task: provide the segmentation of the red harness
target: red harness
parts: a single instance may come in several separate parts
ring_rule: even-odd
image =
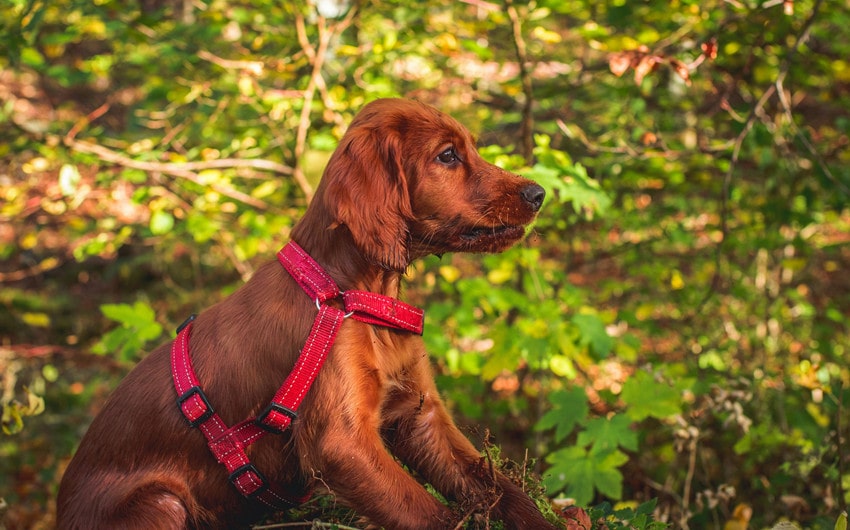
[[[228,427],[214,410],[204,393],[192,367],[189,351],[189,338],[194,315],[178,328],[171,352],[172,375],[178,397],[177,404],[190,426],[199,428],[206,438],[210,449],[217,460],[227,468],[230,480],[245,497],[257,500],[274,509],[287,509],[305,502],[310,497],[275,491],[248,458],[245,448],[269,433],[280,434],[297,418],[298,407],[313,383],[333,344],[344,319],[350,317],[368,324],[389,327],[422,335],[423,328],[423,311],[392,298],[370,292],[353,290],[342,292],[326,271],[295,243],[291,241],[277,254],[278,260],[308,295],[315,301],[318,311],[310,333],[294,367],[265,409],[257,416]],[[335,308],[326,302],[341,298],[344,310]]]

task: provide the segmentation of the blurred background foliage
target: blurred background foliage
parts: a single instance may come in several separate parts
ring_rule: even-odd
[[[547,202],[526,243],[500,255],[430,257],[410,267],[408,300],[427,307],[426,339],[438,370],[440,388],[479,447],[489,434],[507,456],[541,472],[548,495],[621,510],[654,508],[654,518],[680,528],[763,528],[787,519],[809,528],[830,528],[850,498],[848,324],[850,313],[850,11],[844,1],[752,0],[609,2],[574,0],[430,2],[317,0],[295,3],[262,0],[11,0],[0,4],[0,361],[4,433],[0,437],[0,497],[7,502],[6,528],[50,528],[58,480],[81,435],[113,386],[151,346],[168,338],[184,317],[229,294],[281,246],[312,194],[325,162],[358,108],[378,96],[410,96],[439,107],[474,130],[486,158],[537,180],[548,189]]]

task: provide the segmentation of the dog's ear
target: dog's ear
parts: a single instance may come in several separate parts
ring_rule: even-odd
[[[368,259],[389,270],[403,271],[409,264],[409,223],[413,217],[408,189],[408,183],[403,166],[401,140],[397,131],[362,126],[349,129],[327,166],[323,178],[328,180],[326,204],[335,222],[348,228],[357,246]]]

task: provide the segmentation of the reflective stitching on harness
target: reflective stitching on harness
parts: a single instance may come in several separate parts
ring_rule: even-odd
[[[278,432],[289,427],[301,402],[311,387],[327,357],[346,316],[344,311],[323,303],[342,294],[328,273],[293,241],[278,252],[278,260],[308,296],[320,302],[318,311],[308,337],[291,372],[273,397],[272,403],[292,413],[267,414],[262,425],[255,416],[229,428],[210,404],[200,397],[203,391],[192,367],[189,349],[189,336],[194,323],[191,317],[179,329],[172,346],[171,359],[171,370],[181,414],[191,423],[193,418],[200,418],[209,411],[209,417],[195,425],[204,434],[209,448],[216,460],[227,468],[231,482],[243,496],[257,500],[275,509],[293,507],[305,501],[309,496],[295,498],[273,491],[259,470],[252,465],[244,449],[269,433],[268,426]],[[343,304],[347,311],[359,313],[354,318],[368,324],[383,325],[406,331],[421,333],[423,313],[420,309],[388,297],[364,291],[351,291],[350,297],[343,296]],[[181,400],[194,387],[198,387],[198,393]]]

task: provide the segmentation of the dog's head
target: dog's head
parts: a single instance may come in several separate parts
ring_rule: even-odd
[[[424,255],[451,252],[497,252],[505,249],[524,237],[525,226],[535,218],[545,195],[543,188],[531,181],[506,171],[482,159],[468,130],[450,117],[426,105],[414,101],[398,99],[382,99],[371,102],[357,115],[328,164],[315,200],[322,200],[334,220],[334,225],[344,225],[351,233],[359,249],[371,260],[390,270],[404,270],[411,260]]]

